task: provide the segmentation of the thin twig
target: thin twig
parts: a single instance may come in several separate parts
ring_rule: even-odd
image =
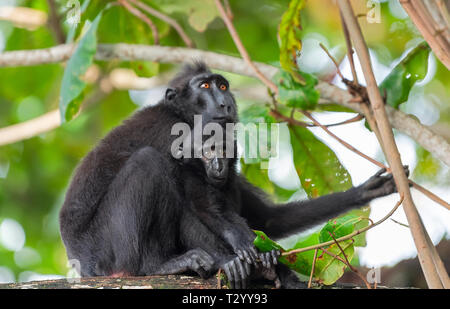
[[[331,232],[329,232],[330,236],[335,242],[336,246],[337,245],[345,259],[346,263],[347,266],[355,273],[360,277],[365,284],[368,289],[372,289],[370,285],[364,277],[359,271],[359,270],[352,265],[351,264],[344,250],[341,246],[339,242],[337,242],[334,236]]]
[[[218,289],[222,289],[221,278],[222,269],[220,267],[217,273],[217,287]]]
[[[124,7],[132,14],[134,15],[148,25],[152,32],[154,43],[155,45],[159,45],[159,33],[157,28],[150,18],[149,18],[138,9],[134,7],[126,0],[118,0],[119,3]]]
[[[409,225],[402,223],[392,218],[390,218],[390,220],[399,225],[403,226],[407,228],[410,228]]]
[[[310,119],[313,123],[321,128],[329,135],[335,139],[348,149],[366,159],[375,165],[381,168],[385,168],[390,173],[390,168],[382,163],[374,159],[363,153],[331,132],[328,128],[321,124],[315,119],[306,111],[302,111],[303,114]],[[450,210],[450,204],[445,201],[430,191],[421,186],[408,178],[408,182],[415,188],[429,198],[439,204]],[[374,126],[369,122],[371,128],[375,131],[376,126]],[[367,120],[371,119],[366,117]],[[369,113],[366,114],[369,115]]]
[[[435,202],[445,207],[449,210],[450,210],[450,204],[445,201],[441,198],[420,185],[416,183],[411,180],[408,181],[413,185],[413,187]]]
[[[225,9],[230,20],[233,20],[234,16],[233,11],[232,13],[231,7],[229,1],[230,0],[224,0],[224,3]]]
[[[308,288],[311,288],[312,281],[315,269],[316,260],[318,251],[318,249],[315,249],[312,265],[311,271],[308,283]]]
[[[345,236],[344,236],[337,239],[335,240],[339,242],[353,238],[355,236],[365,232],[370,229],[382,223],[390,217],[398,208],[402,203],[403,201],[403,196],[404,195],[400,194],[400,199],[391,211],[384,217],[378,221],[366,227],[357,230]],[[282,256],[286,256],[303,252],[316,249],[319,248],[319,249],[330,245],[334,243],[334,241],[329,241],[327,242],[326,242],[307,247],[296,249],[289,251],[284,252],[283,251]]]
[[[325,46],[321,43],[319,43],[319,45],[325,52],[332,61],[334,64],[336,68],[337,73],[341,78],[343,80],[345,79],[343,75],[340,70],[339,65],[339,64],[336,60],[330,53]]]
[[[291,112],[291,116],[289,117],[286,116],[282,114],[277,110],[273,109],[271,109],[269,113],[272,116],[279,120],[284,121],[285,121],[296,126],[309,127],[318,127],[318,125],[313,123],[309,123],[297,120],[293,117],[294,108]],[[356,122],[359,121],[364,118],[364,116],[360,114],[356,115],[356,116],[346,120],[340,122],[328,124],[323,125],[323,126],[328,127],[338,126]]]
[[[351,265],[345,260],[339,256],[323,248],[320,249],[320,250],[338,260],[347,266],[351,269]],[[359,271],[355,269],[357,271],[354,271],[363,281],[368,289],[371,289],[370,285],[364,277]]]
[[[191,48],[195,47],[194,43],[185,32],[181,26],[180,26],[176,20],[166,15],[161,12],[156,10],[142,2],[143,1],[133,0],[127,0],[129,1],[144,11],[145,11],[149,14],[165,22],[172,26],[177,32],[187,46]]]
[[[49,9],[49,15],[48,24],[54,34],[56,40],[58,44],[63,44],[66,40],[66,36],[63,29],[60,16],[58,12],[58,9],[56,4],[54,0],[47,0],[48,5]]]
[[[324,131],[337,140],[343,145],[352,151],[376,165],[382,168],[386,167],[381,163],[370,157],[366,155],[349,144],[340,138],[330,131],[326,127],[321,124],[315,119],[313,118],[309,112],[303,111],[301,112],[315,124],[323,129]]]
[[[220,0],[215,0],[215,3],[220,14],[238,50],[242,57],[245,61],[254,71],[256,75],[273,93],[278,94],[278,87],[263,74],[261,72],[255,65],[252,61],[248,53],[243,45],[237,32],[233,24],[225,10]]]
[[[351,40],[349,35],[347,26],[346,25],[341,12],[340,13],[340,17],[343,30],[346,44],[347,48],[347,57],[349,61],[352,73],[353,79],[353,83],[358,84],[359,84],[355,67],[353,55],[354,52],[352,47]]]

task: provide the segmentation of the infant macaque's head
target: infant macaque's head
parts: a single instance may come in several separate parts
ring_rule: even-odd
[[[233,168],[235,160],[234,158],[235,150],[231,154],[227,159],[226,144],[224,143],[211,143],[207,141],[200,145],[193,144],[190,150],[185,149],[183,145],[190,145],[185,143],[181,146],[180,146],[178,155],[182,164],[190,167],[194,169],[202,175],[206,176],[206,180],[211,184],[218,187],[222,186],[227,182],[230,169]]]

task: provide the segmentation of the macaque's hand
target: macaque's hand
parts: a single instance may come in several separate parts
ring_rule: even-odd
[[[364,202],[368,202],[376,198],[388,195],[397,191],[393,176],[392,174],[388,174],[383,176],[387,169],[383,168],[361,185],[358,187],[360,191],[361,198]],[[409,176],[409,170],[408,166],[403,166],[407,177]]]

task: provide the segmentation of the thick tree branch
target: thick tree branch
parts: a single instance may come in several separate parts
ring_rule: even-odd
[[[150,61],[164,63],[182,63],[194,59],[200,59],[206,62],[212,68],[224,71],[257,78],[254,70],[239,58],[212,52],[180,47],[171,47],[125,44],[99,44],[95,59],[105,61],[117,60],[128,61]],[[420,145],[450,167],[450,144],[442,137],[435,133],[429,128],[423,125],[416,119],[404,113],[389,106],[385,107],[391,125],[401,132],[409,136]],[[67,44],[45,49],[12,51],[0,53],[0,67],[29,66],[67,61],[73,53],[75,45]],[[354,102],[352,95],[347,91],[325,82],[319,82],[317,89],[323,98],[352,109],[356,112],[364,114],[360,104]],[[253,62],[261,73],[270,78],[276,74],[277,68],[263,63]],[[19,137],[14,140],[24,139]],[[31,135],[23,138],[35,136]]]
[[[381,136],[384,147],[385,155],[389,163],[399,193],[404,195],[404,208],[416,246],[421,264],[427,283],[430,288],[442,288],[443,285],[436,268],[430,244],[427,240],[428,236],[411,196],[408,179],[405,174],[398,150],[394,139],[392,129],[388,120],[384,102],[382,98],[373,73],[368,49],[352,8],[348,0],[339,0],[338,4],[343,16],[362,66],[364,75],[367,85],[368,94],[372,108]]]
[[[446,67],[450,70],[450,27],[447,23],[446,19],[448,16],[448,9],[442,2],[440,6],[438,1],[434,0],[423,2],[423,0],[400,0],[400,2],[407,13],[435,54]]]

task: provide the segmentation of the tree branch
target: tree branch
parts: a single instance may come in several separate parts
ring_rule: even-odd
[[[367,46],[358,23],[348,0],[339,0],[338,4],[343,16],[362,66],[364,75],[367,85],[368,94],[372,108],[381,136],[384,147],[385,155],[391,168],[398,191],[405,196],[404,208],[416,246],[421,264],[427,283],[430,288],[442,288],[443,286],[434,262],[431,247],[427,239],[427,233],[425,229],[412,199],[409,187],[409,183],[404,171],[399,152],[396,145],[391,127],[386,112],[384,102],[379,91],[372,69],[370,58]]]
[[[422,0],[400,0],[401,4],[433,51],[440,61],[450,70],[450,43],[449,39],[450,29],[446,22],[445,17],[441,16],[441,12],[436,1],[427,1],[425,5]],[[430,14],[432,12],[435,14]]]
[[[99,44],[95,58],[96,60],[109,61],[116,59],[124,61],[148,61],[164,63],[182,63],[192,59],[201,59],[212,68],[233,73],[257,78],[253,69],[242,59],[222,54],[194,49],[178,47],[171,47],[125,44]],[[420,145],[450,167],[450,144],[442,137],[434,132],[428,127],[423,125],[416,119],[404,113],[389,106],[385,107],[390,122],[394,128],[409,136]],[[61,62],[68,60],[74,51],[75,45],[71,44],[66,44],[44,49],[12,51],[0,53],[0,67],[28,66]],[[319,81],[316,89],[321,93],[321,97],[354,110],[356,112],[365,114],[359,103],[355,103],[352,95],[346,91],[328,83]],[[253,62],[261,73],[270,78],[276,74],[277,68],[263,63]]]

